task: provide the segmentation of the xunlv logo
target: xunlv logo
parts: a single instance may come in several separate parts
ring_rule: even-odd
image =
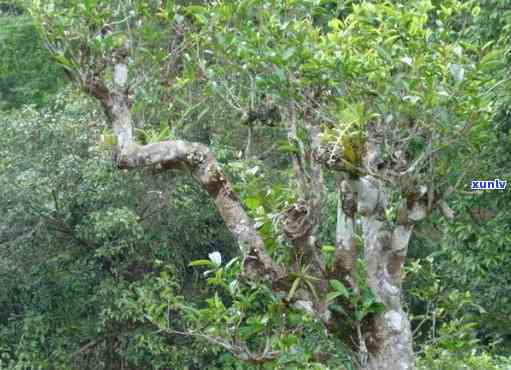
[[[488,180],[484,181],[478,180],[473,180],[471,184],[471,189],[473,190],[477,190],[498,189],[502,189],[502,190],[506,188],[507,181],[496,179],[494,180]]]

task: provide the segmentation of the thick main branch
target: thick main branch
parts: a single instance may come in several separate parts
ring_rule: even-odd
[[[194,143],[181,140],[173,140],[141,146],[133,144],[118,158],[118,167],[127,169],[151,166],[157,166],[168,169],[177,169],[189,171],[193,177],[208,193],[216,205],[226,225],[238,242],[245,258],[245,267],[249,269],[249,273],[256,273],[261,278],[269,279],[273,281],[283,276],[283,269],[273,262],[271,258],[266,252],[263,241],[246,213],[225,174],[207,147],[199,143]]]
[[[267,252],[263,241],[257,232],[253,223],[246,213],[225,174],[211,152],[205,145],[181,140],[171,140],[142,146],[134,142],[133,133],[133,124],[127,90],[128,70],[126,64],[121,61],[114,65],[114,76],[113,87],[111,91],[106,90],[102,84],[88,84],[85,90],[100,101],[111,123],[117,141],[114,153],[114,161],[119,168],[132,169],[150,166],[154,166],[164,169],[178,169],[187,171],[210,195],[226,225],[236,239],[244,257],[245,272],[250,276],[275,282],[284,276],[284,271],[282,267],[275,263]],[[101,87],[101,91],[96,91],[93,87]]]

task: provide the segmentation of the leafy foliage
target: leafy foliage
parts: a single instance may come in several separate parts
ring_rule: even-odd
[[[435,1],[297,1],[229,0],[218,2],[158,1],[34,0],[16,5],[0,3],[0,110],[0,176],[0,369],[105,369],[109,368],[250,369],[353,369],[357,365],[351,348],[332,335],[310,311],[310,303],[297,298],[304,294],[317,298],[319,285],[308,264],[298,265],[290,275],[285,294],[272,291],[266,284],[246,279],[235,243],[209,199],[193,182],[149,167],[128,173],[112,169],[110,154],[115,140],[98,107],[82,95],[64,88],[63,71],[86,92],[90,81],[110,81],[115,60],[124,58],[129,66],[128,91],[139,143],[146,144],[181,138],[206,142],[224,167],[271,255],[282,265],[291,265],[294,252],[281,231],[282,213],[300,198],[288,159],[313,151],[302,123],[311,117],[321,122],[322,144],[334,146],[355,169],[349,175],[359,177],[371,122],[379,121],[400,139],[398,147],[387,144],[381,154],[383,166],[396,161],[399,151],[414,161],[394,185],[386,213],[394,224],[401,194],[421,182],[428,183],[432,196],[448,193],[456,218],[449,222],[431,208],[432,221],[416,227],[407,271],[407,298],[421,369],[509,369],[511,326],[509,319],[510,229],[509,190],[489,193],[470,192],[470,179],[509,179],[510,69],[511,10],[505,0]],[[384,309],[365,281],[366,266],[360,261],[356,267],[357,289],[336,277],[326,281],[325,295],[329,312],[344,318],[339,328],[360,327]],[[335,263],[336,177],[326,171],[321,253],[328,270]],[[242,126],[235,123],[265,108],[284,119],[259,119],[261,125]],[[297,120],[296,135],[291,141],[284,126],[292,119]],[[247,148],[247,132],[253,141],[252,153]],[[340,334],[353,342],[352,331]]]
[[[52,60],[48,51],[43,47],[32,18],[28,16],[21,6],[17,7],[13,4],[9,7],[6,3],[5,10],[0,9],[0,53],[2,57],[0,61],[0,110],[5,110],[17,108],[24,104],[34,104],[41,107],[48,102],[49,98],[59,87],[59,80],[62,75],[62,70]],[[0,2],[0,7],[4,3]]]

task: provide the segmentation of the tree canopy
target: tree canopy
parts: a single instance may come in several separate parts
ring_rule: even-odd
[[[511,364],[511,323],[508,310],[511,261],[509,204],[511,103],[510,57],[511,9],[506,0],[390,1],[259,0],[187,1],[135,0],[26,0],[0,4],[0,144],[0,208],[4,216],[0,222],[0,369],[325,369],[401,370],[416,369],[507,369]],[[472,189],[473,181],[495,181],[493,189]]]

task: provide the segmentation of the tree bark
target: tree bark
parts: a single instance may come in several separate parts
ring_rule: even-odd
[[[95,84],[88,84],[86,90],[100,101],[107,116],[111,121],[116,140],[113,159],[118,168],[125,169],[133,169],[151,166],[166,169],[178,169],[188,172],[210,195],[226,225],[238,242],[244,261],[245,273],[255,279],[263,279],[270,282],[275,282],[284,276],[284,269],[274,262],[266,250],[262,239],[257,232],[252,221],[248,216],[225,174],[215,159],[213,155],[205,145],[181,140],[172,140],[146,145],[139,145],[134,141],[133,126],[127,89],[128,71],[126,64],[122,61],[115,64],[114,69],[112,91],[108,91],[103,85]]]
[[[334,274],[342,280],[347,281],[353,289],[357,289],[355,278],[354,279],[357,257],[357,249],[355,241],[355,228],[356,206],[357,197],[356,190],[356,181],[344,178],[339,181],[337,186],[338,198],[336,228],[336,246],[334,268]]]
[[[362,217],[362,225],[364,240],[364,258],[366,266],[366,276],[369,287],[378,300],[385,305],[384,311],[371,317],[366,339],[369,355],[367,363],[362,365],[364,370],[409,370],[414,369],[414,358],[412,337],[410,323],[406,314],[403,309],[401,300],[402,294],[402,271],[412,230],[410,225],[399,225],[393,228],[385,216],[386,195],[379,182],[373,178],[365,177],[360,180],[358,192],[358,211]]]
[[[378,302],[384,305],[382,312],[368,314],[357,327],[358,345],[360,368],[364,370],[411,370],[415,368],[415,360],[410,322],[403,308],[402,301],[402,275],[409,242],[414,224],[427,216],[427,203],[424,198],[427,193],[427,187],[414,185],[396,189],[401,191],[401,201],[395,221],[389,220],[386,212],[388,199],[386,186],[390,183],[399,184],[401,179],[389,179],[387,174],[399,172],[392,168],[393,163],[383,161],[380,148],[392,133],[386,132],[387,127],[378,122],[368,124],[365,150],[360,168],[354,166],[343,158],[341,148],[324,146],[315,151],[315,158],[330,168],[343,172],[345,176],[340,184],[340,195],[338,208],[336,242],[335,276],[349,283],[356,295],[362,282],[355,280],[361,276],[355,273],[357,250],[353,238],[355,232],[356,218],[360,219],[362,228],[364,266],[367,285]],[[412,181],[406,183],[416,184]]]
[[[357,325],[360,349],[364,354],[361,366],[363,370],[414,370],[414,358],[410,325],[401,303],[401,274],[414,221],[422,217],[421,206],[418,202],[403,205],[404,216],[398,226],[393,226],[386,218],[385,209],[387,200],[383,185],[375,176],[367,175],[361,179],[346,179],[341,183],[342,197],[339,201],[337,235],[336,270],[357,292],[356,269],[357,248],[354,239],[356,215],[361,216],[364,241],[364,255],[367,283],[376,298],[385,305],[384,311],[364,320],[364,325]],[[250,278],[267,281],[279,290],[286,277],[286,269],[274,262],[266,250],[263,241],[242,206],[225,174],[206,145],[179,140],[171,140],[142,146],[135,143],[127,87],[128,72],[126,64],[121,61],[115,64],[113,87],[111,92],[99,83],[89,83],[85,89],[100,101],[112,125],[117,141],[114,153],[114,162],[119,168],[130,169],[152,166],[164,169],[178,169],[188,172],[211,197],[226,225],[238,242],[244,259],[245,272]],[[341,170],[353,174],[354,168],[347,165],[345,160],[331,152],[322,152],[319,127],[311,122],[305,123],[313,153],[305,153],[303,146],[293,159],[294,169],[299,185],[300,201],[288,210],[284,227],[292,243],[301,256],[297,264],[305,262],[311,269],[311,273],[320,280],[317,287],[322,296],[315,300],[307,291],[302,296],[303,306],[324,320],[328,322],[328,306],[325,298],[328,288],[325,267],[318,250],[323,181],[321,158],[325,158],[329,167],[341,164]],[[379,157],[378,144],[369,140],[366,158],[368,174],[372,173],[372,163]],[[288,130],[290,142],[296,141],[296,127],[293,114]],[[291,270],[304,267],[292,265]]]
[[[403,184],[395,190],[400,190],[401,200],[395,221],[391,222],[387,217],[386,211],[388,199],[384,181],[386,174],[403,172],[391,167],[396,164],[386,162],[382,159],[381,148],[384,142],[392,139],[393,132],[387,132],[388,128],[379,121],[368,125],[364,165],[367,170],[366,175],[359,180],[358,187],[357,212],[361,217],[364,242],[364,258],[368,286],[377,299],[384,304],[383,312],[373,315],[366,326],[366,341],[369,355],[367,363],[363,364],[363,370],[415,370],[415,358],[413,350],[413,340],[410,323],[402,304],[402,281],[403,269],[414,224],[424,219],[427,215],[427,187],[416,182],[414,178],[394,178],[392,184]],[[408,161],[404,156],[398,166],[407,165]]]

